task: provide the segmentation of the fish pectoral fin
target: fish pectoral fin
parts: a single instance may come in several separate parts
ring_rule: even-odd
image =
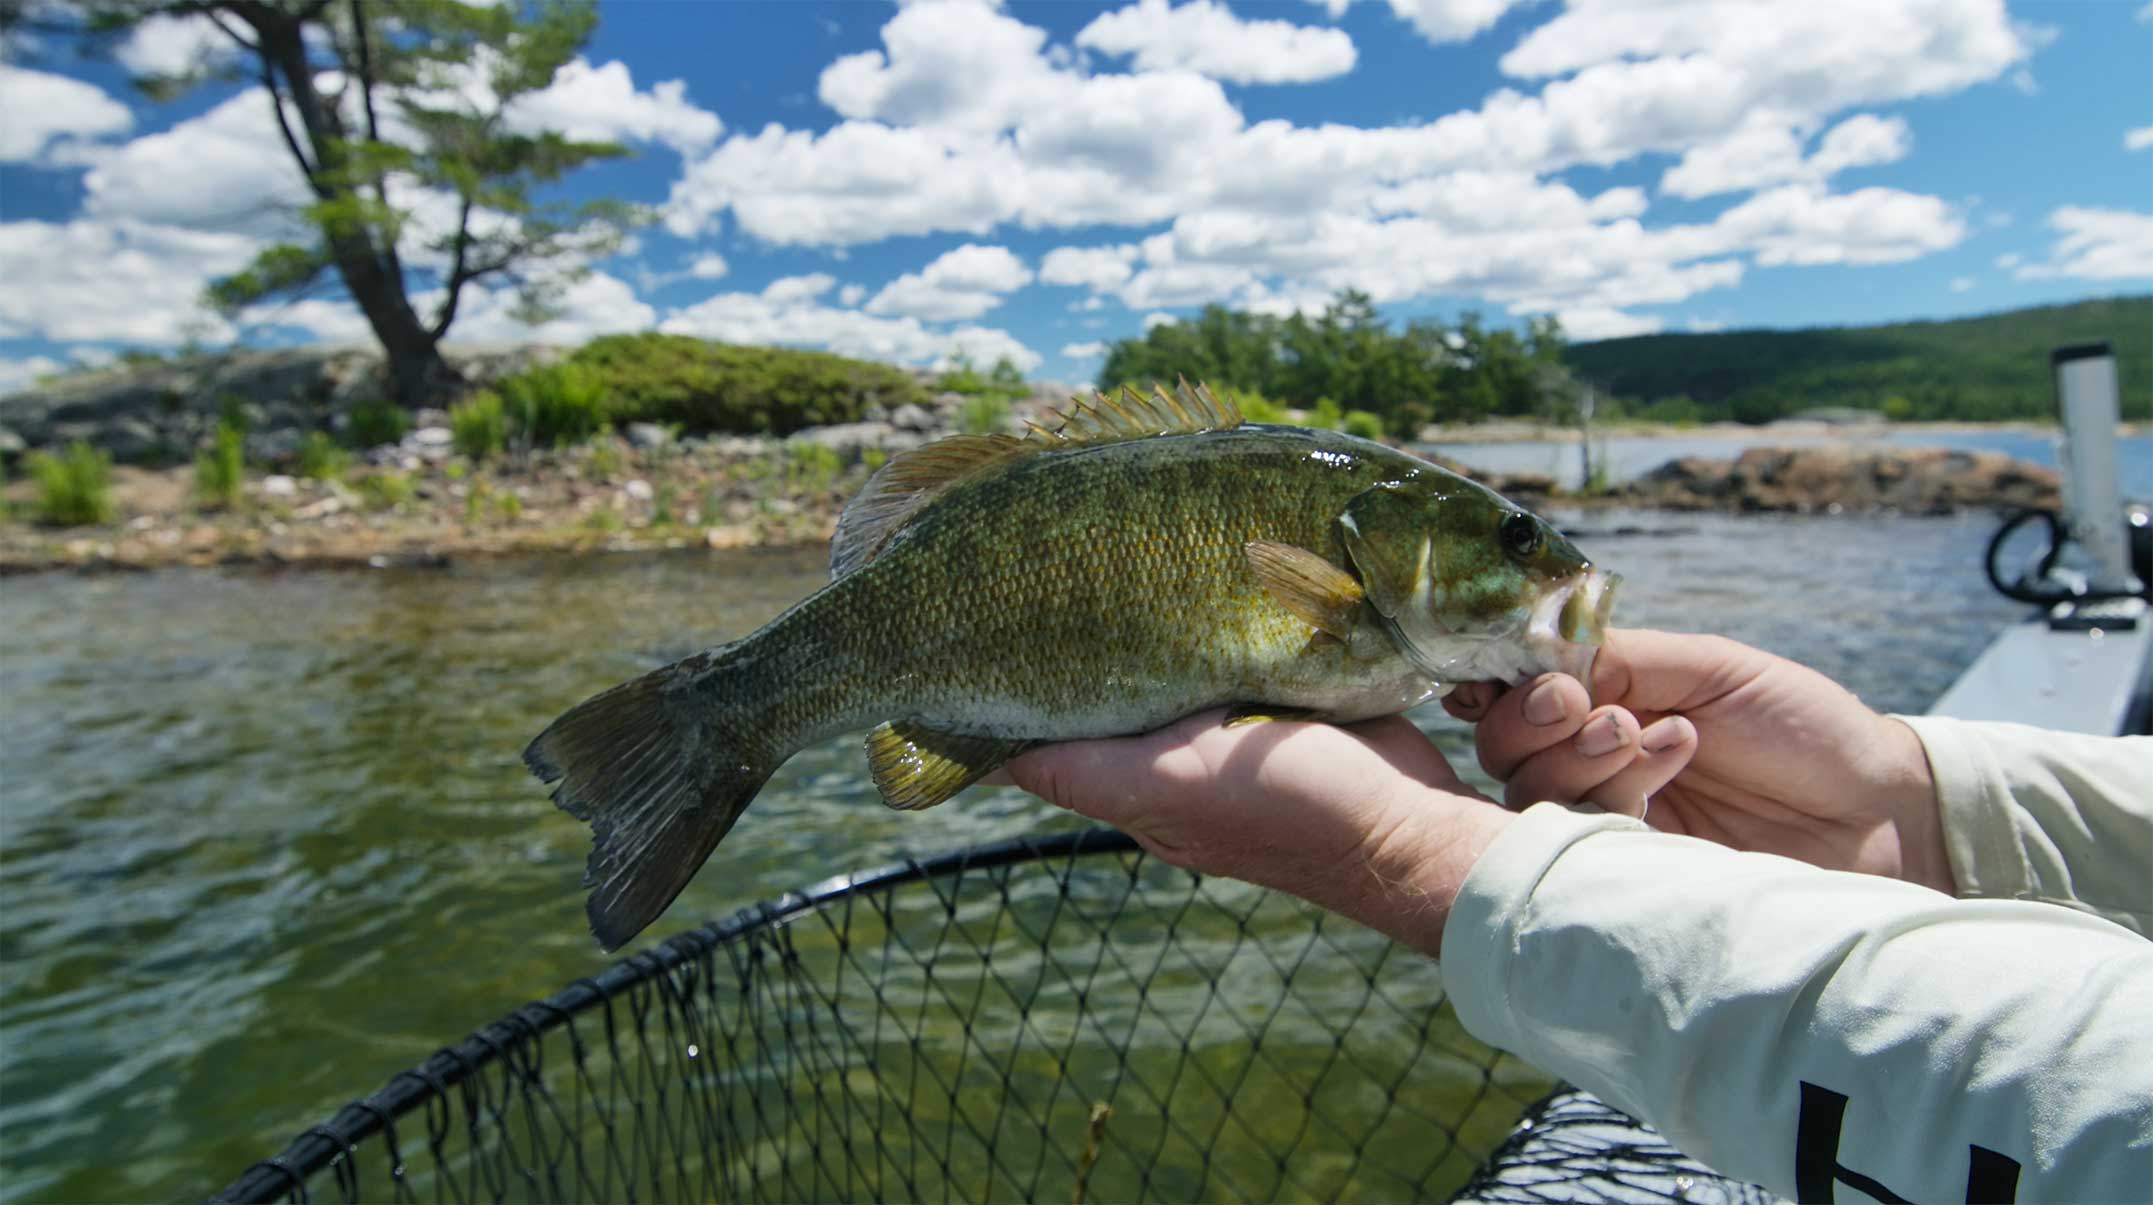
[[[1283,606],[1321,632],[1344,642],[1352,634],[1355,612],[1365,597],[1358,581],[1316,553],[1297,546],[1269,541],[1252,541],[1244,546],[1245,557],[1258,582]]]
[[[1030,745],[1031,741],[957,734],[906,721],[884,722],[867,735],[867,750],[872,778],[887,805],[898,810],[921,810],[936,806],[988,774]]]
[[[1323,714],[1315,710],[1263,704],[1244,704],[1231,707],[1221,725],[1228,728],[1263,722],[1313,722]]]

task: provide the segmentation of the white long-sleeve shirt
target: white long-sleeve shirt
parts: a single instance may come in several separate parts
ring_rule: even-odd
[[[1442,950],[1446,984],[1466,1029],[1646,1120],[1678,1147],[1719,1171],[1804,1200],[2153,1202],[2153,941],[2153,738],[2090,738],[2015,726],[1911,717],[1936,772],[1951,864],[1964,899],[1886,878],[1839,872],[1654,831],[1629,818],[1535,805],[1498,837],[1469,874],[1447,924]]]

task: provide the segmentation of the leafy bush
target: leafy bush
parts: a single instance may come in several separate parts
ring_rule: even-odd
[[[1334,399],[1324,397],[1318,399],[1308,412],[1304,422],[1306,426],[1329,430],[1339,430],[1344,418],[1342,409]]]
[[[1424,402],[1410,401],[1396,406],[1387,416],[1386,429],[1395,437],[1402,440],[1412,440],[1417,438],[1422,428],[1434,420],[1433,408]]]
[[[936,378],[935,387],[939,392],[952,392],[969,397],[998,399],[1004,401],[1015,400],[1029,395],[1030,389],[1021,372],[1008,357],[1003,357],[997,360],[990,373],[982,375],[968,356],[958,353],[951,357],[948,367]]]
[[[408,413],[391,402],[376,400],[361,403],[351,410],[346,431],[347,440],[352,446],[363,449],[400,442],[409,429],[411,420]]]
[[[296,455],[296,471],[300,477],[315,480],[330,480],[341,476],[348,469],[352,457],[325,432],[313,431],[303,438],[298,447]]]
[[[609,396],[611,420],[675,423],[689,433],[723,432],[788,434],[805,427],[860,420],[872,407],[926,402],[926,394],[908,373],[898,369],[820,352],[722,344],[679,335],[645,333],[602,337],[583,347],[568,361],[597,371]]]
[[[1369,440],[1380,440],[1383,436],[1383,423],[1380,417],[1368,410],[1349,410],[1344,414],[1340,428],[1345,434]]]
[[[509,421],[500,395],[491,391],[484,391],[451,409],[449,415],[452,443],[458,453],[474,461],[480,461],[505,451],[509,436]]]
[[[39,487],[39,516],[45,523],[61,526],[109,523],[115,514],[109,488],[111,460],[108,454],[78,439],[59,456],[41,452],[32,454],[26,461]]]
[[[830,488],[842,472],[843,464],[835,450],[825,445],[802,440],[788,443],[786,447],[786,483],[789,490],[797,492],[819,492]]]
[[[378,511],[396,509],[408,504],[416,498],[416,491],[411,478],[401,472],[386,471],[363,476],[353,483],[367,509]]]
[[[505,421],[531,446],[561,446],[581,442],[598,433],[613,417],[608,408],[609,384],[603,371],[573,359],[530,369],[498,381],[496,387]]]
[[[212,448],[200,454],[195,461],[195,487],[197,499],[205,506],[229,509],[237,507],[243,500],[245,468],[244,453],[244,429],[229,419],[219,423]]]
[[[1288,417],[1285,407],[1267,398],[1255,390],[1226,387],[1214,389],[1215,394],[1222,400],[1237,407],[1245,420],[1254,423],[1284,423]]]
[[[980,394],[968,398],[959,411],[959,427],[966,434],[983,435],[1001,431],[1006,424],[1010,411],[1009,401],[997,394]]]

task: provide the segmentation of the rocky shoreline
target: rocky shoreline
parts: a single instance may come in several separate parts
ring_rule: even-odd
[[[347,481],[272,475],[250,479],[240,505],[208,510],[194,502],[191,470],[118,468],[112,485],[121,518],[98,528],[47,528],[16,518],[0,521],[0,575],[58,569],[147,569],[171,566],[345,567],[449,564],[457,560],[522,555],[695,548],[726,549],[804,545],[828,540],[842,507],[880,461],[881,447],[863,441],[877,432],[826,427],[785,440],[723,438],[636,445],[624,438],[479,465],[400,447],[390,463]],[[1479,475],[1489,486],[1522,503],[1795,514],[1948,514],[1960,509],[2056,505],[2054,471],[1996,454],[1923,449],[1876,451],[1753,448],[1734,459],[1682,458],[1612,491],[1595,495],[1559,494],[1545,475]],[[35,486],[18,480],[7,488],[9,515],[27,515]],[[929,436],[892,427],[893,443],[916,444]]]
[[[368,356],[358,351],[307,349],[204,364],[169,363],[65,383],[0,400],[0,458],[80,438],[113,454],[113,523],[60,529],[33,524],[37,485],[10,471],[0,523],[0,574],[59,569],[141,569],[232,564],[339,567],[448,564],[461,559],[554,553],[804,545],[828,540],[844,503],[886,458],[958,431],[968,399],[953,393],[785,438],[722,436],[682,439],[645,423],[573,448],[516,452],[476,464],[454,453],[444,413],[423,410],[400,441],[364,450],[351,470],[309,479],[292,470],[304,431],[347,431],[351,411],[367,399]],[[1733,458],[1683,457],[1605,492],[1563,495],[1544,474],[1483,474],[1445,463],[1529,507],[1548,503],[1761,513],[1945,514],[1960,509],[2056,505],[2055,472],[1997,454],[1923,449],[1755,448]],[[248,426],[247,459],[270,470],[250,472],[238,497],[213,506],[198,500],[189,458],[220,419],[236,412]],[[518,347],[462,356],[465,373],[483,380],[550,354]],[[1002,421],[1012,431],[1062,399],[1057,393],[1016,400]],[[1484,437],[1554,439],[1562,432],[1513,426],[1479,429]],[[1457,442],[1456,428],[1429,429],[1423,441]]]

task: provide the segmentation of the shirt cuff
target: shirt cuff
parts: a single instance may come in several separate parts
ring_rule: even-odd
[[[1922,743],[1936,787],[1946,854],[1961,897],[2022,898],[2035,896],[2035,876],[2019,844],[2008,782],[1987,742],[1968,739],[1962,722],[1943,717],[1894,715],[1912,729]]]
[[[1573,845],[1597,833],[1612,831],[1646,831],[1646,826],[1631,817],[1595,811],[1574,811],[1554,803],[1539,803],[1527,809],[1495,838],[1469,871],[1446,922],[1440,955],[1445,989],[1465,1030],[1487,1044],[1515,1052],[1524,1044],[1509,998],[1510,965],[1519,948],[1519,934],[1529,920],[1531,895],[1557,862]]]

